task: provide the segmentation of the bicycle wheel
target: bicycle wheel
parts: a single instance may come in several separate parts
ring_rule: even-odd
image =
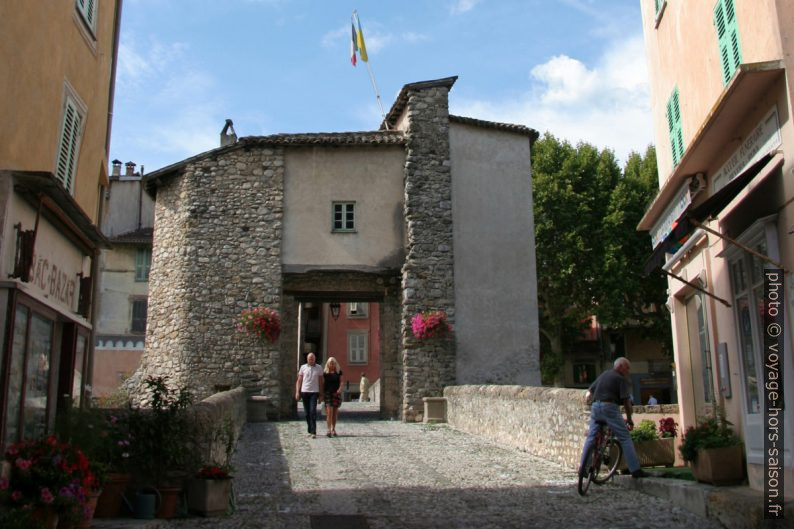
[[[594,471],[593,482],[600,485],[609,480],[615,473],[622,458],[622,447],[618,441],[614,436],[609,436],[603,444],[599,447],[601,456],[599,459],[599,466]]]
[[[578,478],[578,493],[583,496],[585,495],[589,487],[593,475],[594,469],[593,461],[597,453],[597,446],[595,443],[590,449],[584,463],[584,472],[580,472]]]

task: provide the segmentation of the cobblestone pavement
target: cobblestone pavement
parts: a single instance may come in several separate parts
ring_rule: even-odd
[[[304,421],[248,424],[241,437],[235,463],[236,512],[226,518],[173,520],[167,527],[186,528],[254,529],[383,528],[412,529],[572,527],[601,528],[719,528],[715,521],[704,519],[663,500],[613,485],[593,486],[585,498],[577,495],[575,472],[519,451],[498,447],[484,440],[443,426],[366,419],[359,404],[344,403],[338,426],[339,438],[326,438],[324,421],[318,421],[319,436],[315,439],[308,438]],[[349,515],[345,520],[327,515]]]

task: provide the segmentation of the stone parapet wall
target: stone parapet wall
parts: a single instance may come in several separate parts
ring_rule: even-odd
[[[411,319],[416,313],[431,310],[446,311],[450,323],[454,323],[455,312],[451,181],[449,135],[448,93],[451,86],[450,82],[439,85],[408,90],[406,113],[408,124],[406,148],[404,217],[406,225],[406,259],[402,271],[402,320],[403,388],[402,419],[408,421],[422,421],[424,397],[440,396],[444,386],[454,384],[456,379],[454,342],[441,340],[419,341],[414,338],[411,329]]]
[[[227,458],[227,443],[231,443],[232,447],[236,446],[239,437],[246,420],[246,409],[247,391],[241,386],[234,389],[214,394],[199,402],[192,407],[193,419],[201,440],[201,460],[205,462],[212,462],[223,465],[228,463]]]
[[[186,387],[199,398],[211,395],[217,386],[234,387],[240,385],[268,396],[278,405],[280,384],[278,377],[279,347],[237,332],[234,327],[242,309],[262,305],[281,311],[281,258],[284,158],[283,147],[250,150],[236,149],[188,163],[181,177],[168,180],[158,187],[155,211],[155,228],[149,292],[146,345],[141,367],[126,385],[133,396],[141,393],[141,382],[147,375],[168,376],[170,384]]]
[[[453,428],[487,438],[501,445],[519,449],[573,469],[578,468],[581,452],[587,433],[589,418],[589,408],[584,401],[584,390],[575,389],[506,385],[467,385],[463,386],[449,386],[444,389],[444,395],[447,399],[447,421]],[[643,419],[651,419],[658,423],[659,418],[669,416],[678,419],[678,405],[648,407],[637,406],[633,418],[636,425]]]

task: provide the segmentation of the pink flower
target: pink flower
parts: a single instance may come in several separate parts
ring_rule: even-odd
[[[49,490],[48,488],[45,488],[41,489],[41,499],[45,504],[49,504],[53,502],[54,498],[52,494]]]
[[[17,490],[15,491],[13,491],[11,495],[11,499],[14,501],[19,501],[21,500],[23,496],[21,492]]]
[[[0,490],[7,490],[9,485],[9,480],[6,478],[0,478]]]
[[[17,467],[21,470],[27,470],[32,465],[32,461],[28,459],[26,459],[18,458],[15,463]]]

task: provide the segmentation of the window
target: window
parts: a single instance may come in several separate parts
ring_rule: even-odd
[[[333,202],[333,227],[332,232],[351,232],[355,231],[355,202]]]
[[[53,348],[54,320],[33,310],[28,306],[18,303],[14,310],[13,336],[7,365],[8,371],[8,383],[5,404],[5,423],[3,441],[7,445],[20,440],[40,437],[47,432],[50,403],[50,370]]]
[[[64,105],[55,172],[55,176],[69,193],[73,194],[73,181],[76,170],[84,119],[84,113],[78,105],[76,98],[67,90],[64,100]]]
[[[88,27],[94,34],[96,30],[96,13],[98,1],[92,0],[75,0],[75,5],[77,10]]]
[[[668,100],[666,110],[672,154],[674,168],[682,159],[684,153],[684,149],[680,106],[679,91],[676,87]]]
[[[131,332],[140,333],[144,333],[146,329],[147,311],[147,298],[135,299],[132,303],[132,313]]]
[[[151,248],[139,248],[136,253],[136,258],[135,281],[141,282],[148,281],[149,277],[151,262]]]
[[[667,4],[667,0],[655,0],[655,15],[654,28],[658,28],[660,22],[665,10]]]
[[[368,361],[368,332],[353,331],[348,333],[348,364],[366,364]]]
[[[347,314],[349,318],[366,318],[368,314],[368,303],[349,303],[347,306]]]
[[[717,35],[723,78],[723,83],[727,84],[742,61],[740,44],[738,32],[738,26],[735,11],[734,0],[718,0],[714,9],[714,23]]]

